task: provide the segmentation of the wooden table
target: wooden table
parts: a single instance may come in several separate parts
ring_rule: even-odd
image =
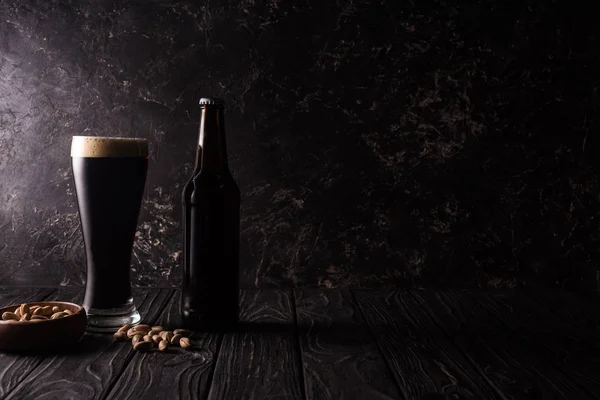
[[[243,291],[241,295],[241,317],[245,324],[239,332],[220,334],[197,333],[194,337],[197,347],[193,352],[175,348],[168,352],[136,353],[129,343],[113,342],[112,335],[86,334],[77,347],[62,352],[24,356],[0,353],[0,399],[250,399],[596,399],[600,398],[600,343],[598,339],[598,303],[568,294],[500,292],[433,292],[385,290],[363,291],[301,289],[283,290]],[[172,289],[136,289],[135,299],[145,323],[169,325],[176,323],[179,293]],[[20,288],[0,287],[0,306],[40,300],[82,301],[82,289]]]

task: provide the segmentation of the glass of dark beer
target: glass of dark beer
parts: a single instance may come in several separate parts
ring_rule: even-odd
[[[130,262],[147,173],[148,163],[148,144],[146,139],[138,138],[126,138],[73,136],[71,150],[72,164],[87,264],[87,277],[83,305],[88,315],[88,330],[100,332],[113,332],[125,324],[137,324],[141,320],[132,298],[130,279]]]

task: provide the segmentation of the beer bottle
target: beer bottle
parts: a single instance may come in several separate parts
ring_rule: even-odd
[[[211,98],[201,98],[200,103],[202,111],[196,162],[193,174],[183,191],[183,278],[181,304],[182,324],[189,329],[228,329],[234,327],[238,319],[240,208],[240,191],[228,167],[224,121],[224,109],[222,100]]]

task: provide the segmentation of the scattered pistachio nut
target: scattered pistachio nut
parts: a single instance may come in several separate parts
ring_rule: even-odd
[[[2,313],[2,320],[19,320],[20,318],[19,316],[12,312],[7,312],[9,311]]]
[[[143,339],[145,341],[153,342],[152,336],[148,334],[144,336]]]
[[[179,345],[182,349],[186,349],[190,347],[191,347],[191,342],[189,338],[187,337],[182,337],[179,341]]]
[[[157,334],[156,334],[152,336],[152,339],[155,344],[159,344],[163,339]]]
[[[184,337],[188,337],[192,336],[193,332],[189,330],[185,329],[176,329],[172,332],[175,334],[178,334]]]
[[[178,345],[181,338],[183,338],[183,336],[179,334],[174,334],[176,335],[173,335],[170,341],[170,344],[174,345]]]
[[[153,326],[150,331],[153,334],[157,334],[164,330],[162,326]]]
[[[169,345],[167,341],[163,340],[161,340],[158,345],[158,347],[159,351],[163,351],[167,349]]]
[[[150,351],[153,347],[153,342],[141,341],[140,341],[133,346],[134,350],[141,352],[145,352]]]
[[[143,335],[141,334],[137,334],[132,337],[132,345],[134,346],[138,343],[145,340],[143,340]]]
[[[161,338],[169,342],[170,342],[173,336],[173,333],[169,331],[164,331],[160,333]]]
[[[125,325],[120,328],[119,328],[117,332],[122,332],[126,334],[127,332],[131,327],[131,325],[129,324],[125,324]]]
[[[127,332],[127,336],[128,338],[132,338],[135,335],[140,333],[134,331],[133,328],[130,328]]]
[[[121,332],[117,331],[113,336],[118,341],[125,341],[127,340],[127,336],[125,332]]]
[[[133,327],[134,331],[141,332],[141,331],[146,332],[150,331],[150,326],[143,324],[141,324]]]

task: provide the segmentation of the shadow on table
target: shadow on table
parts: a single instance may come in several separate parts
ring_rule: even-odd
[[[98,353],[109,346],[114,342],[112,335],[96,334],[86,334],[76,343],[56,343],[47,347],[47,348],[39,350],[8,351],[5,353],[25,356],[50,356],[70,354],[75,354]]]

